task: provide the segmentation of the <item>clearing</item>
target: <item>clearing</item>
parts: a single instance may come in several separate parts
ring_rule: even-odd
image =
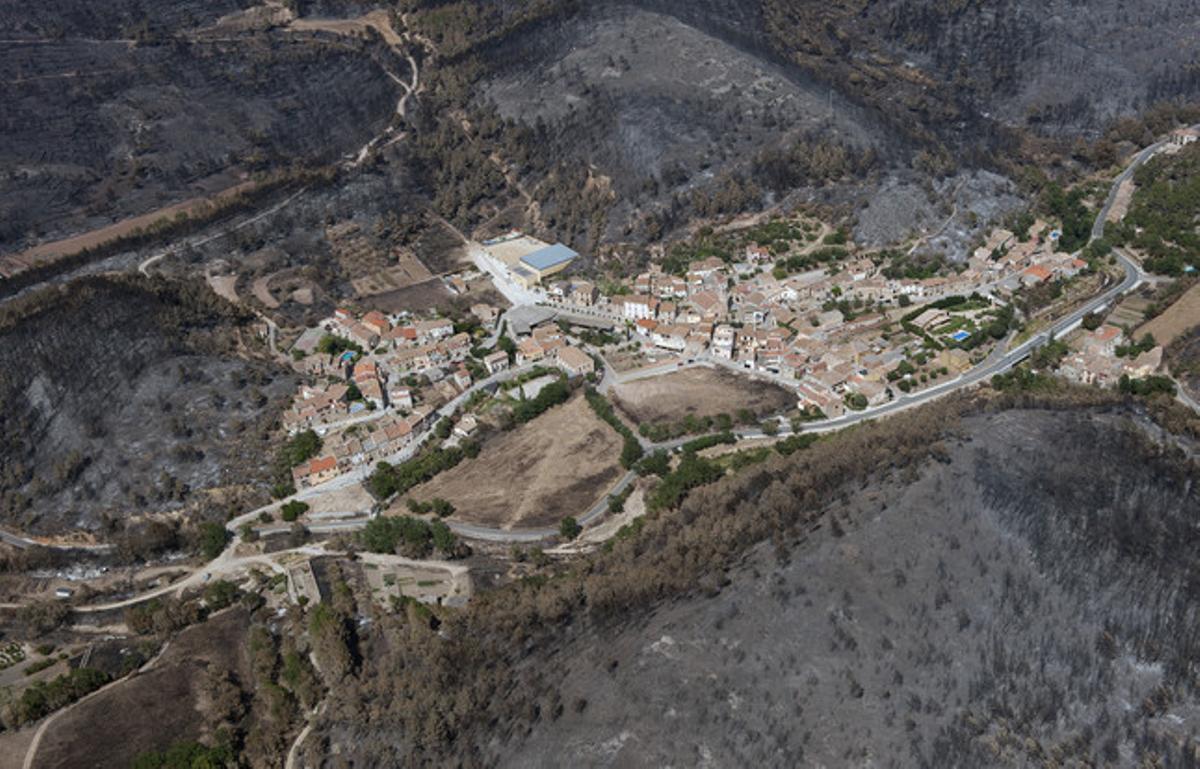
[[[1136,330],[1135,337],[1140,339],[1145,333],[1150,333],[1158,344],[1166,346],[1191,328],[1200,324],[1200,282],[1190,288],[1183,296],[1160,315]]]
[[[725,413],[733,415],[740,409],[748,409],[758,416],[777,412],[795,405],[795,398],[782,387],[717,368],[698,367],[614,386],[613,395],[617,408],[638,424],[676,421],[690,415],[701,417]]]
[[[1136,187],[1134,180],[1132,178],[1122,182],[1119,186],[1113,205],[1110,209],[1106,221],[1113,223],[1121,221],[1128,212]]]
[[[478,456],[413,489],[408,495],[424,502],[440,496],[456,506],[455,520],[506,529],[555,525],[565,516],[578,516],[609,490],[622,474],[618,461],[622,443],[615,431],[598,419],[582,397],[578,396],[532,421],[487,441]],[[394,512],[404,512],[404,500],[398,501]]]

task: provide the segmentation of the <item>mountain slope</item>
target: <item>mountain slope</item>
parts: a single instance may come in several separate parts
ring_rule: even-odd
[[[1169,765],[1185,756],[1200,713],[1195,692],[1199,602],[1193,589],[1200,492],[1191,481],[1198,467],[1128,411],[1028,409],[954,416],[958,407],[946,404],[835,438],[791,459],[775,459],[722,484],[693,492],[680,511],[646,521],[642,531],[557,581],[524,585],[485,597],[464,617],[448,616],[437,634],[383,622],[365,634],[364,672],[336,696],[318,728],[326,750],[365,763],[401,752],[414,763],[519,766],[801,765],[1024,766],[1052,755],[1061,761],[1132,764],[1157,754]],[[365,723],[351,715],[365,708],[375,715]]]

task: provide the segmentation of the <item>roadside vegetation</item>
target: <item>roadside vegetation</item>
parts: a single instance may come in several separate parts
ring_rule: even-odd
[[[1196,220],[1200,213],[1200,143],[1192,143],[1176,154],[1157,156],[1138,169],[1135,175],[1137,187],[1128,213],[1121,223],[1108,225],[1106,236],[1114,245],[1133,248],[1143,254],[1145,268],[1152,272],[1175,277],[1183,276],[1188,268],[1200,269],[1200,235],[1197,231]]]
[[[468,441],[465,445],[448,448],[436,448],[428,450],[417,457],[397,465],[380,461],[373,472],[365,481],[365,486],[376,499],[383,501],[391,498],[396,495],[405,493],[414,487],[457,465],[464,459],[478,455],[479,445]]]

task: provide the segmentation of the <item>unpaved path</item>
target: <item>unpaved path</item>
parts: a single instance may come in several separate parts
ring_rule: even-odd
[[[966,183],[966,180],[962,180],[955,188],[952,194],[954,201],[951,213],[938,229],[931,233],[921,236],[908,251],[906,255],[912,255],[920,247],[931,240],[939,236],[945,231],[958,215],[959,205],[957,197]]]
[[[288,206],[308,190],[307,186],[302,188],[281,202],[259,213],[210,235],[194,240],[185,240],[180,243],[170,246],[150,256],[139,265],[139,271],[144,275],[149,275],[149,268],[166,257],[189,247],[199,247],[227,236],[243,228],[275,214]]]
[[[406,47],[406,38],[398,33],[392,25],[389,12],[385,10],[375,10],[355,19],[307,19],[293,18],[287,29],[298,31],[321,31],[346,36],[362,36],[369,30],[377,32],[393,51],[407,60],[412,75],[407,82],[384,67],[385,74],[403,88],[403,93],[397,104],[396,115],[402,118],[406,116],[408,99],[420,90],[419,68],[415,59]],[[367,142],[353,157],[350,168],[362,165],[381,141],[388,139],[387,146],[398,140],[394,126],[389,125],[384,131]]]

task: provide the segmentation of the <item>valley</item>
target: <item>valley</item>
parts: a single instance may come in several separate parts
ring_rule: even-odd
[[[1192,766],[1198,754],[1195,572],[1200,450],[1200,86],[1197,14],[1184,0],[1115,3],[679,0],[115,0],[102,9],[74,0],[0,3],[0,250],[0,767],[685,766]]]

